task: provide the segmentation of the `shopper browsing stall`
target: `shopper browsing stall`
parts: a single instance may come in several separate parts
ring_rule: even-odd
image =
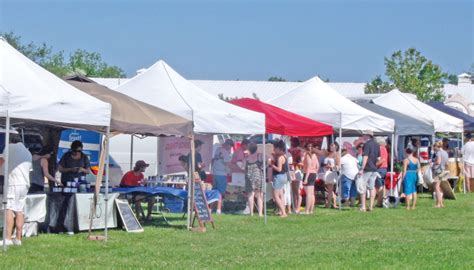
[[[348,153],[347,149],[342,149],[341,166],[341,173],[342,195],[342,203],[350,204],[350,206],[354,206],[357,195],[356,178],[359,170],[358,161],[355,157]]]
[[[230,172],[229,165],[232,158],[232,150],[234,143],[231,139],[227,139],[222,145],[221,147],[217,148],[214,154],[212,163],[213,181],[213,189],[218,191],[220,193],[220,197],[217,205],[217,209],[216,213],[221,215],[223,200],[227,187],[227,178]]]
[[[367,140],[364,145],[363,152],[363,161],[361,169],[359,173],[362,177],[358,190],[361,195],[361,206],[360,210],[365,211],[367,210],[372,211],[374,206],[375,196],[375,182],[378,176],[378,170],[377,163],[380,157],[380,146],[375,140],[373,135],[373,131],[368,130],[363,133]],[[370,202],[368,210],[366,207],[366,192],[367,188],[370,192]]]
[[[24,223],[24,210],[28,189],[30,185],[30,173],[32,166],[32,158],[31,154],[23,144],[20,136],[16,134],[11,134],[10,141],[8,148],[9,155],[8,158],[8,176],[9,176],[7,188],[6,222],[6,238],[3,240],[6,245],[21,245],[23,225]],[[4,170],[3,166],[5,161],[2,154],[0,162],[2,173]],[[16,238],[12,241],[12,237],[14,226],[16,230]]]

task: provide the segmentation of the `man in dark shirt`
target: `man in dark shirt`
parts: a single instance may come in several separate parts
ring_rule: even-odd
[[[364,135],[367,140],[364,145],[363,152],[363,161],[361,169],[359,173],[362,176],[360,180],[361,182],[358,189],[361,196],[361,211],[366,211],[366,194],[367,188],[370,192],[370,204],[368,210],[372,211],[374,206],[376,191],[374,188],[375,182],[378,176],[378,169],[377,162],[380,157],[380,146],[375,140],[373,135],[373,131],[368,130],[364,132]]]

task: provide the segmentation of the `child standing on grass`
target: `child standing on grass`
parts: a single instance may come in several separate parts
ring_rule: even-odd
[[[402,174],[404,194],[406,195],[406,210],[413,210],[416,208],[417,196],[416,187],[418,175],[418,171],[420,170],[420,165],[418,159],[413,155],[413,151],[411,148],[407,148],[406,151],[407,157],[403,162],[403,174]]]

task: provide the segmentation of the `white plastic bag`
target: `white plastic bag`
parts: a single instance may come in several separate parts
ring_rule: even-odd
[[[431,166],[427,166],[429,167],[426,167],[424,172],[423,175],[423,179],[425,183],[429,185],[433,183],[433,179],[432,174]]]

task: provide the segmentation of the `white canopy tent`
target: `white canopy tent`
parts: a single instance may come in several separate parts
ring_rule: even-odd
[[[323,81],[318,77],[314,77],[301,85],[275,98],[268,101],[269,103],[279,107],[321,122],[331,125],[336,129],[355,131],[371,130],[375,132],[394,132],[394,120],[374,113],[356,104],[340,94]]]
[[[242,134],[265,134],[265,118],[264,114],[259,113],[238,107],[221,100],[198,87],[184,78],[161,59],[145,71],[115,88],[115,90],[141,101],[176,114],[192,121],[194,125],[193,130],[196,133],[204,133],[217,134],[221,133]],[[190,172],[188,198],[188,229],[191,225],[193,197],[194,191],[194,183],[191,169]],[[192,163],[190,167],[194,169],[194,135],[191,139]]]
[[[111,112],[110,104],[103,102],[80,91],[33,62],[16,50],[0,37],[0,116],[6,120],[6,130],[10,130],[10,119],[19,120],[26,120],[64,127],[79,127],[108,133],[110,124]],[[9,131],[5,133],[4,167],[4,187],[8,186],[8,169],[9,155],[8,151]],[[3,200],[4,212],[6,205],[6,194],[7,188],[4,188]],[[4,230],[4,240],[6,235],[6,230]]]
[[[258,113],[238,107],[223,101],[216,97],[199,88],[184,78],[163,61],[161,59],[144,72],[138,75],[113,90],[123,93],[136,99],[176,114],[194,122],[194,132],[199,133],[211,133],[216,134],[220,133],[243,134],[261,134],[265,132],[265,118],[263,114]]]
[[[373,102],[378,105],[392,110],[417,119],[434,126],[435,132],[454,132],[456,133],[463,132],[463,120],[454,117],[438,110],[396,89],[377,98],[373,99]]]

